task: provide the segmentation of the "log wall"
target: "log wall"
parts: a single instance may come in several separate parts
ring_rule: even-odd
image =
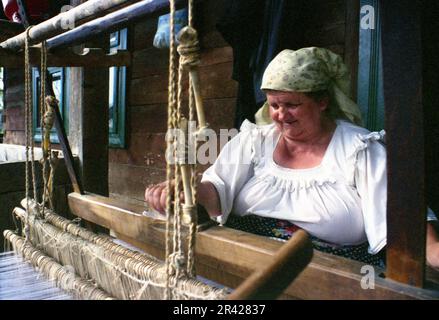
[[[109,149],[109,194],[114,197],[127,197],[142,204],[145,186],[163,180],[165,176],[164,152],[165,148],[164,138],[166,129],[167,115],[168,53],[166,49],[153,48],[153,38],[157,28],[157,17],[137,24],[130,29],[130,48],[133,55],[132,64],[128,71],[127,88],[127,108],[126,127],[127,147],[123,149]],[[202,63],[199,69],[207,121],[218,134],[220,128],[231,128],[233,124],[238,84],[232,79],[233,56],[232,49],[225,41],[217,30],[215,25],[223,13],[226,1],[204,0],[196,14],[198,18],[197,29],[201,31]],[[302,39],[298,46],[324,46],[346,56],[346,62],[355,67],[355,49],[357,45],[351,31],[356,28],[349,28],[346,23],[349,19],[349,13],[355,12],[351,0],[331,0],[325,1],[312,0],[303,2],[301,29],[290,36]],[[23,111],[24,83],[23,69],[8,69],[6,75],[5,143],[24,144],[24,115]]]

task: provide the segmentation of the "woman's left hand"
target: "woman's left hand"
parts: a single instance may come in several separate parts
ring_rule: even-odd
[[[431,267],[438,271],[439,271],[439,242],[434,242],[436,243],[431,243],[427,245],[426,252],[426,256],[427,264]]]
[[[427,223],[427,230],[426,253],[426,259],[427,265],[428,265],[438,271],[439,271],[439,237],[435,229],[435,225],[434,224],[438,222],[436,220],[435,222],[431,222]]]

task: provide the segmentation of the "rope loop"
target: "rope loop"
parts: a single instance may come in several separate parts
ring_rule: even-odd
[[[180,63],[183,67],[190,68],[198,66],[201,62],[200,57],[200,50],[197,31],[193,28],[189,26],[185,26],[187,27],[182,28],[178,35],[179,44],[177,50],[180,55]]]

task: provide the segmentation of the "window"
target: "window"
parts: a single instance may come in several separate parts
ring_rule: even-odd
[[[115,148],[125,148],[125,112],[126,106],[126,67],[111,67],[109,70],[109,146]],[[110,34],[110,52],[114,52],[120,49],[127,49],[127,29],[126,29]]]
[[[111,67],[109,70],[109,146],[115,148],[125,148],[125,124],[126,92],[126,67]],[[67,83],[69,68],[48,68],[53,78],[53,88],[59,103],[60,112],[67,132],[68,134],[68,87]],[[33,106],[34,114],[33,118],[34,132],[34,138],[36,142],[41,142],[40,112],[38,107],[39,103],[40,83],[40,77],[37,69],[33,69]],[[110,52],[114,52],[119,49],[127,49],[127,29],[110,34]],[[51,143],[59,143],[58,137],[54,128],[51,130]]]
[[[64,68],[54,67],[48,69],[52,76],[53,81],[52,85],[55,95],[59,102],[59,108],[66,132],[68,132],[68,87],[66,84],[66,80],[68,77],[69,68]],[[39,101],[40,95],[40,76],[38,71],[35,67],[32,72],[33,112],[33,116],[34,138],[36,142],[41,142],[42,138],[42,135],[40,123],[41,118],[40,117]],[[52,128],[50,138],[52,143],[59,143],[59,141],[55,128]]]

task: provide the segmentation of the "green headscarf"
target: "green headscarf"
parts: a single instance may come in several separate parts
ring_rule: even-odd
[[[340,56],[324,48],[311,47],[300,49],[296,51],[290,50],[284,50],[277,55],[270,63],[265,70],[262,81],[261,89],[294,92],[312,92],[326,90],[328,91],[331,99],[331,103],[329,107],[334,114],[341,113],[349,120],[353,123],[361,125],[361,113],[359,107],[350,97],[350,81],[348,69]],[[268,110],[268,105],[266,102],[263,107],[255,115],[257,125],[271,123]]]

